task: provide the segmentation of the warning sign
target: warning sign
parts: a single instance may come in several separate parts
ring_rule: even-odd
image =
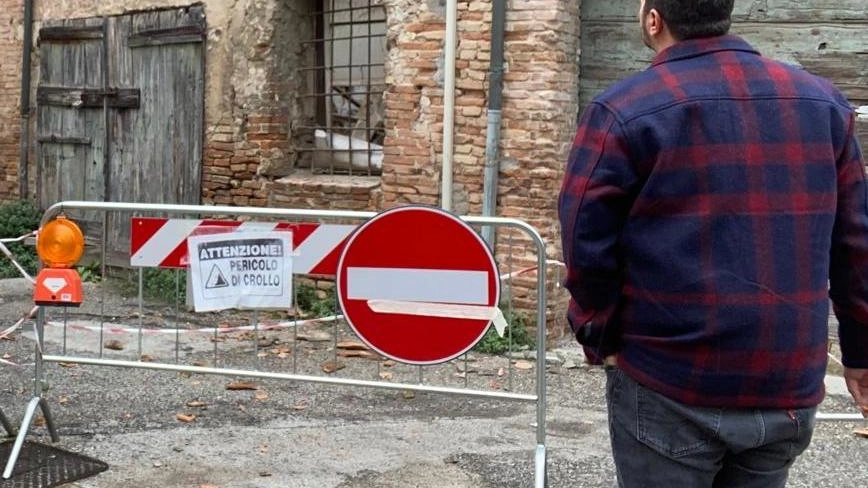
[[[234,308],[256,309],[291,308],[292,244],[292,234],[288,232],[245,232],[240,233],[191,236],[187,240],[193,304],[196,311],[210,311]]]
[[[228,287],[229,285],[228,281],[224,276],[219,267],[216,264],[212,266],[211,272],[208,279],[205,284],[205,289],[210,289]]]

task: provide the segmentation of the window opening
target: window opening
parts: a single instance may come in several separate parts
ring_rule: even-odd
[[[385,71],[384,66],[386,42],[386,18],[382,0],[317,0],[317,6],[310,19],[314,26],[315,39],[305,42],[305,48],[312,48],[313,55],[306,57],[312,64],[302,68],[308,91],[301,96],[311,124],[299,127],[312,136],[302,148],[303,154],[299,164],[318,173],[362,175],[380,174],[383,160]]]

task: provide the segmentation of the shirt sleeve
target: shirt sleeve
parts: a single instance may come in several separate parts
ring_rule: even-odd
[[[850,120],[846,144],[838,161],[838,204],[832,239],[830,275],[830,295],[839,324],[839,338],[844,366],[855,368],[868,368],[868,188],[863,157],[855,133],[855,115]]]
[[[620,123],[612,112],[603,105],[593,102],[583,113],[569,158],[559,198],[559,216],[562,234],[562,247],[567,271],[564,285],[571,297],[568,312],[568,320],[579,343],[583,345],[590,362],[596,363],[620,349],[620,326],[612,319],[621,296],[622,282],[622,264],[619,253],[620,234],[635,196],[634,192],[638,178],[629,158],[628,144]]]

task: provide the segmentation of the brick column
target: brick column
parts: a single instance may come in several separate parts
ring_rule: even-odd
[[[0,35],[0,56],[4,60],[0,65],[0,202],[17,200],[19,196],[19,174],[18,167],[20,151],[20,96],[23,19],[23,0],[0,0],[0,25],[4,26]]]
[[[556,200],[574,131],[578,104],[579,0],[513,0],[508,2],[505,52],[504,99],[497,215],[521,218],[535,227],[547,242],[546,254],[553,259],[561,258]],[[443,105],[443,48],[445,33],[445,15],[440,2],[432,1],[388,0],[389,35],[386,151],[383,174],[384,207],[407,203],[439,204]],[[460,214],[480,214],[482,203],[490,49],[491,0],[458,2],[459,36],[456,66],[456,86],[453,211]],[[514,270],[536,264],[532,241],[513,232],[512,237],[500,232],[496,256],[505,267],[508,260]],[[531,274],[515,279],[512,292],[518,305],[528,310],[536,307],[535,277]],[[554,335],[561,334],[564,296],[551,279],[549,283],[550,323]]]

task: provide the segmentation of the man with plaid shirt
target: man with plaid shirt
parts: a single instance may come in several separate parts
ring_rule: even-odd
[[[606,362],[610,432],[619,486],[784,487],[791,462],[809,445],[817,407],[824,395],[830,296],[840,323],[839,336],[848,387],[859,407],[868,408],[868,203],[863,159],[855,134],[855,114],[849,103],[831,84],[800,69],[764,58],[742,39],[728,34],[734,0],[641,0],[639,17],[644,41],[657,53],[650,68],[617,84],[595,99],[582,114],[559,199],[564,255],[568,270],[565,286],[572,293],[568,320],[591,361]]]

